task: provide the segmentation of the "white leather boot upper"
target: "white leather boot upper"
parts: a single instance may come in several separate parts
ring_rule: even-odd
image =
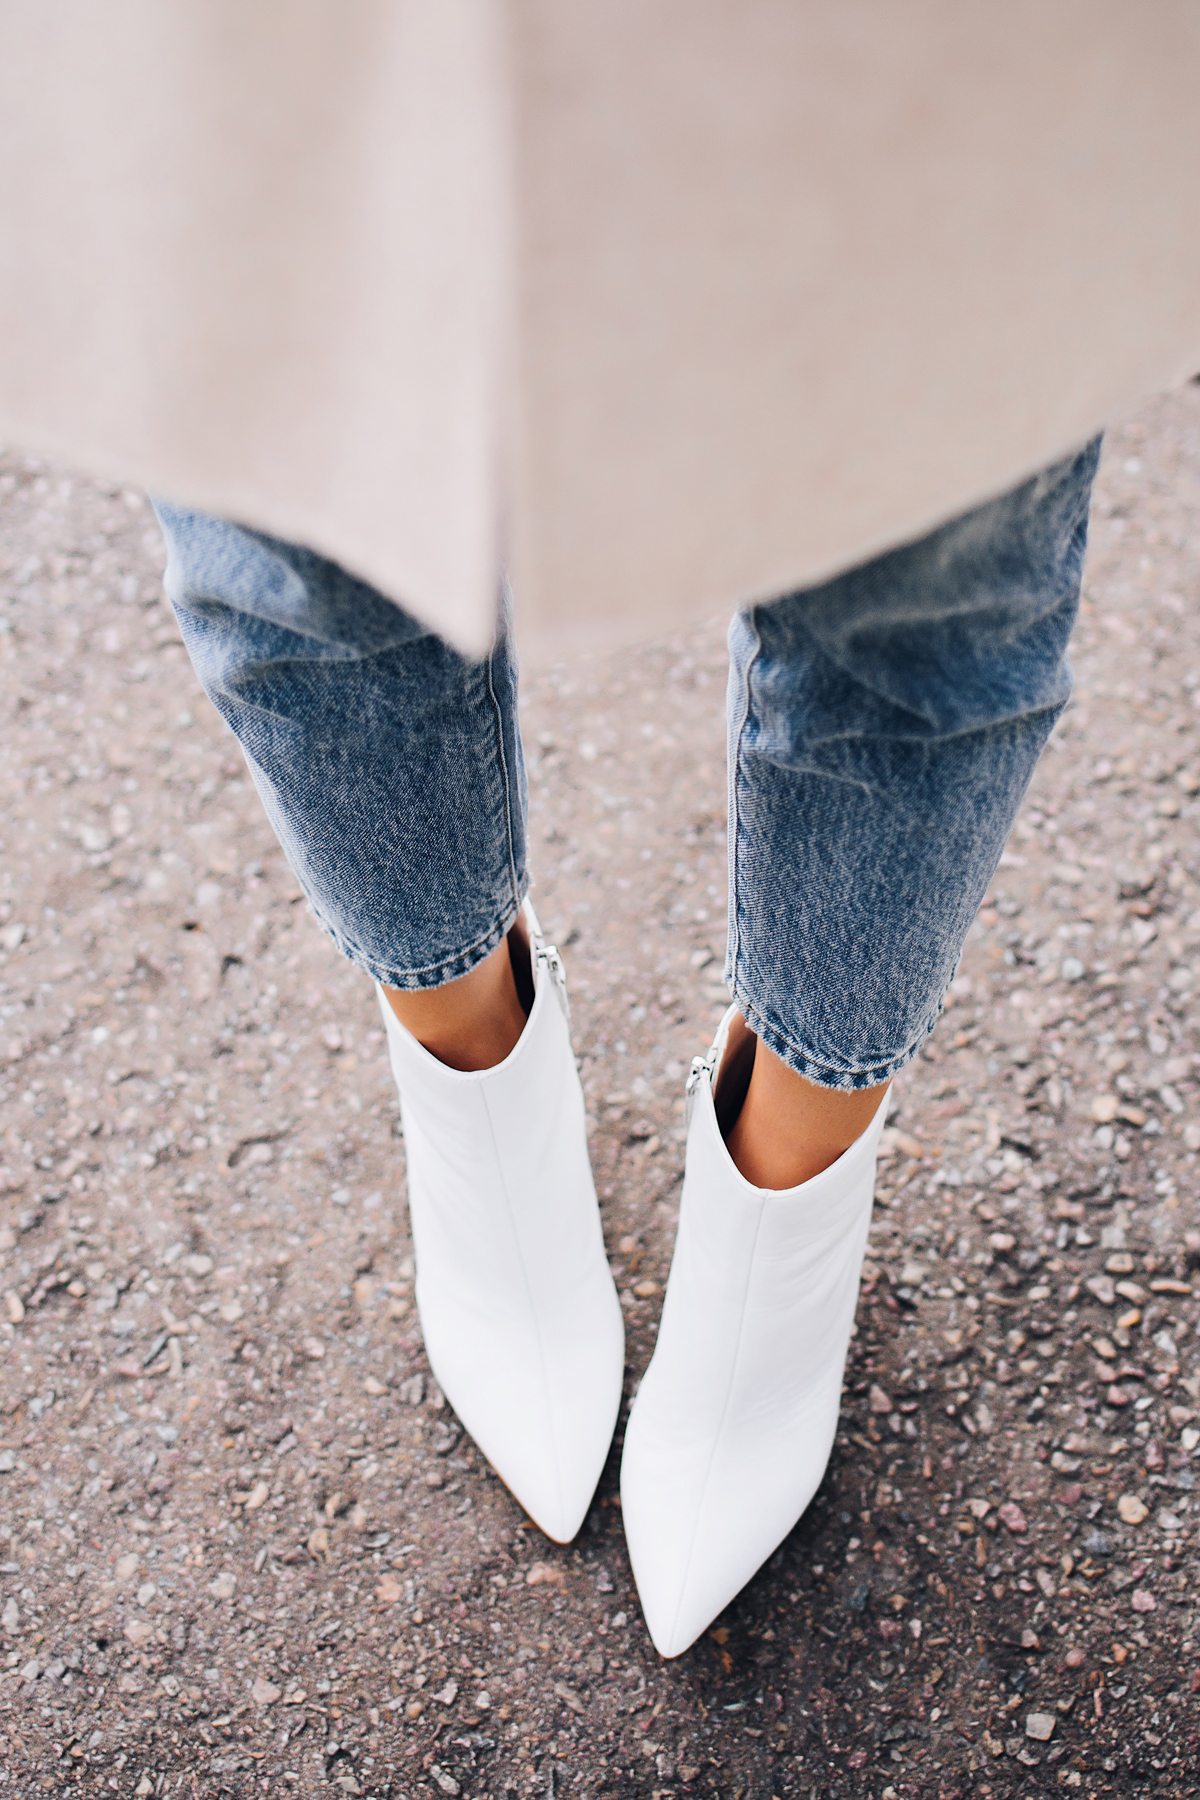
[[[694,1064],[685,1177],[677,1238],[655,1353],[636,1397],[625,1438],[621,1480],[623,1517],[632,1564],[650,1635],[664,1657],[683,1652],[734,1597],[797,1522],[822,1480],[836,1431],[843,1374],[871,1215],[877,1147],[886,1112],[886,1096],[865,1134],[830,1168],[793,1190],[756,1189],[739,1174],[720,1135],[713,1103],[714,1077],[736,1009],[729,1009],[708,1062]]]
[[[565,985],[556,951],[546,947],[527,901],[535,984],[535,1001],[520,1040],[503,1063],[486,1071],[459,1073],[434,1058],[400,1024],[382,992],[379,996],[401,1102],[416,1269],[416,1296],[430,1366],[460,1419],[511,1491],[548,1536],[564,1543],[576,1535],[586,1513],[608,1453],[621,1396],[624,1365],[624,1322],[607,1262],[587,1146],[583,1100],[567,1022]]]

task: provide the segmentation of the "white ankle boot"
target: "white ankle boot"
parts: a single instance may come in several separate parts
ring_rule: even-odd
[[[625,1436],[621,1481],[623,1520],[637,1586],[651,1637],[662,1656],[683,1652],[737,1594],[800,1518],[822,1479],[836,1432],[841,1386],[872,1208],[877,1144],[886,1113],[886,1096],[865,1134],[831,1167],[793,1190],[756,1189],[739,1174],[721,1137],[714,1108],[714,1080],[736,1009],[729,1009],[708,1059],[696,1059],[689,1084],[690,1120],[678,1232],[656,1349],[636,1398]]]
[[[416,1267],[416,1296],[430,1366],[460,1419],[516,1498],[549,1537],[568,1542],[580,1528],[606,1459],[621,1397],[624,1366],[624,1324],[606,1257],[586,1138],[583,1098],[568,1030],[565,980],[556,950],[544,944],[532,908],[526,903],[535,985],[535,1000],[521,1037],[504,1062],[483,1072],[457,1072],[434,1058],[400,1024],[382,992],[379,997],[401,1100]]]

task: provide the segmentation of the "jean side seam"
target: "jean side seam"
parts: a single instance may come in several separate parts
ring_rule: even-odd
[[[730,752],[727,774],[727,865],[728,905],[726,982],[732,987],[736,981],[740,950],[740,900],[738,880],[738,782],[742,741],[749,718],[752,669],[762,652],[762,642],[754,610],[750,610],[747,616],[754,638],[754,648],[747,662],[743,679],[739,719]]]
[[[504,719],[493,677],[495,648],[489,654],[486,665],[488,694],[492,705],[503,789],[508,868],[513,905],[519,910],[522,898],[516,867],[512,817],[513,793],[504,738]]]

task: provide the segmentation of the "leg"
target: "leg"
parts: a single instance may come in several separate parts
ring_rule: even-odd
[[[1076,617],[1091,484],[1099,452],[1096,444],[934,534],[813,590],[737,615],[730,632],[730,919],[727,976],[758,1045],[743,1112],[728,1139],[742,1172],[763,1172],[765,1186],[786,1186],[810,1176],[855,1140],[889,1079],[913,1057],[935,1022],[971,922],[991,880],[1042,747],[1071,691],[1066,646]]]
[[[503,628],[489,658],[471,664],[389,600],[311,551],[161,501],[156,505],[169,548],[166,587],[199,679],[238,740],[273,828],[319,923],[346,956],[386,988],[422,997],[476,971],[500,948],[518,915],[526,889],[526,790],[517,716],[515,657]]]
[[[991,878],[1041,748],[1070,691],[1066,647],[1077,607],[1096,445],[993,503],[832,583],[738,615],[731,630],[729,977],[735,998],[710,1057],[693,1066],[686,1172],[678,1236],[656,1350],[627,1427],[622,1476],[625,1527],[648,1625],[664,1655],[683,1651],[748,1580],[800,1517],[821,1482],[836,1430],[842,1378],[870,1219],[883,1090],[932,1029],[970,924]]]
[[[542,943],[525,896],[525,786],[517,719],[516,666],[504,628],[489,658],[471,664],[376,592],[312,552],[163,504],[159,508],[170,551],[167,584],[190,654],[210,697],[235,732],[282,847],[321,924],[341,950],[376,981],[401,1100],[420,1315],[430,1364],[457,1412],[495,1468],[549,1535],[569,1540],[579,1528],[605,1461],[620,1399],[624,1363],[622,1315],[607,1263],[588,1157],[583,1104],[556,958]]]

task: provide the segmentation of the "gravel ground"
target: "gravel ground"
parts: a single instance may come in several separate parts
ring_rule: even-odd
[[[159,588],[160,542],[144,500],[12,453],[0,458],[0,655],[6,663],[0,935],[0,1333],[0,1788],[85,1795],[650,1796],[1088,1796],[1194,1793],[1200,1653],[1193,1614],[1200,1406],[1195,1185],[1200,1139],[1200,648],[1200,388],[1190,386],[1111,435],[1097,498],[1073,704],[1043,761],[934,1039],[898,1086],[837,1446],[824,1487],[803,1522],[714,1629],[676,1663],[658,1659],[643,1628],[622,1542],[615,1451],[578,1543],[564,1550],[541,1538],[462,1433],[427,1371],[415,1310],[397,1113],[370,987],[326,945],[270,835],[232,741],[196,688]],[[683,1173],[683,1073],[724,1006],[723,632],[716,628],[530,678],[525,700],[538,906],[567,958],[604,1223],[629,1327],[629,1389],[649,1360]]]

